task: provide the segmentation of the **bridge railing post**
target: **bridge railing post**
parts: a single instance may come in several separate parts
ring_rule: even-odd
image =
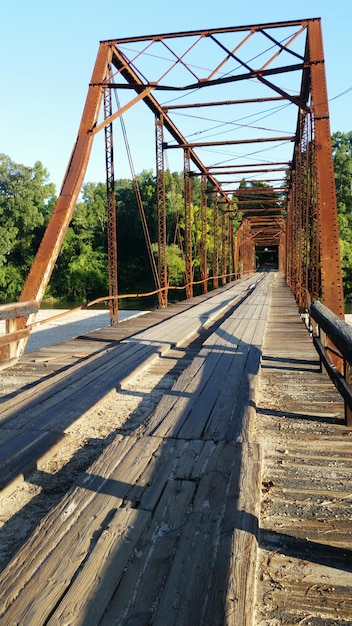
[[[349,387],[352,387],[352,367],[349,363],[345,361],[344,376],[347,383]],[[351,427],[352,425],[352,409],[345,401],[345,418],[347,426]]]
[[[342,320],[322,303],[316,301],[312,303],[309,311],[312,328],[312,336],[314,345],[320,357],[321,369],[323,366],[344,400],[345,406],[345,421],[348,426],[352,426],[352,327]]]

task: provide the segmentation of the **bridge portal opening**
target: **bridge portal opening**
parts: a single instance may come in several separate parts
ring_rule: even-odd
[[[279,259],[278,246],[272,245],[270,246],[256,246],[255,252],[256,256],[256,265],[261,267],[265,266],[267,267],[269,266],[278,269],[278,261]]]

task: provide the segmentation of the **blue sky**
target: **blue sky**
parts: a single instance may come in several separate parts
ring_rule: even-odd
[[[59,191],[76,136],[100,40],[205,28],[224,27],[317,17],[322,19],[330,111],[331,132],[352,130],[352,14],[350,0],[297,0],[293,2],[273,0],[247,2],[232,0],[201,1],[179,0],[172,3],[151,0],[147,2],[139,0],[100,2],[96,0],[17,0],[17,2],[5,2],[1,9],[0,74],[2,93],[0,101],[0,153],[5,153],[16,162],[31,166],[38,160],[42,162]],[[103,147],[99,138],[94,148],[86,179],[96,182],[105,178]],[[132,149],[136,172],[153,167],[153,160],[147,160],[140,148]],[[117,165],[116,177],[131,176],[121,155],[121,166]],[[126,115],[126,129],[133,139],[134,128],[129,128]],[[135,145],[141,145],[140,129]]]

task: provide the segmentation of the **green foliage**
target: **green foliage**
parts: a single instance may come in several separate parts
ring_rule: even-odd
[[[336,189],[340,238],[341,259],[345,299],[348,302],[352,302],[352,245],[351,241],[352,229],[352,131],[347,133],[338,132],[332,135],[332,143]]]
[[[172,244],[167,247],[166,253],[166,257],[168,272],[168,276],[169,284],[173,286],[179,286],[183,284],[185,271],[185,261],[181,250],[176,244]]]
[[[39,161],[30,167],[14,163],[7,155],[0,155],[0,302],[15,301],[21,290],[55,203],[54,186],[48,182],[48,173]],[[86,183],[83,187],[80,201],[76,207],[46,293],[56,298],[88,300],[108,294],[106,188],[104,183]],[[154,289],[151,270],[134,183],[131,179],[116,180],[116,188],[119,288],[120,293],[132,293]],[[335,133],[332,138],[341,243],[341,253],[346,301],[352,300],[352,131],[348,133]],[[182,249],[184,234],[184,181],[182,173],[166,171],[165,176],[167,235],[167,263],[169,285],[183,285],[185,265]],[[137,178],[150,238],[153,243],[153,253],[157,255],[157,216],[156,181],[152,171],[143,171]],[[200,250],[202,228],[201,209],[201,182],[199,177],[192,175],[192,222],[193,262],[196,278],[199,271],[198,255]],[[209,270],[211,274],[214,243],[212,193],[208,195],[206,232]],[[242,218],[242,214],[234,213],[231,221],[235,234]],[[258,189],[258,197],[253,198],[255,209],[260,207],[261,194]],[[276,202],[281,205],[279,194]],[[243,200],[249,197],[242,193]]]
[[[176,244],[171,244],[166,247],[166,261],[168,277],[168,282],[170,286],[181,286],[184,282],[185,266],[185,262],[182,251]],[[152,246],[152,250],[157,260],[158,257],[158,246],[155,242]]]
[[[91,246],[85,245],[78,256],[70,260],[68,265],[69,289],[69,295],[75,297],[85,297],[88,301],[108,292],[106,269],[106,255],[101,252],[92,250]]]
[[[19,269],[16,268],[13,264],[9,262],[0,265],[0,294],[4,294],[3,301],[8,302],[16,301],[17,297],[20,292],[23,282],[23,277]]]
[[[32,169],[15,163],[3,154],[0,159],[0,234],[2,245],[0,252],[0,298],[4,301],[16,300],[21,290],[55,203],[54,187],[47,182],[48,174],[41,164],[37,162]],[[104,183],[86,183],[83,187],[80,200],[77,204],[45,295],[59,299],[88,300],[108,294],[106,188]],[[140,211],[141,209],[137,201],[135,181],[127,179],[116,180],[118,279],[120,293],[131,293],[155,289]],[[184,283],[185,263],[182,249],[184,234],[184,178],[182,173],[165,171],[165,182],[167,237],[167,260],[169,284],[178,286]],[[144,216],[151,242],[156,242],[158,238],[157,197],[156,181],[152,171],[143,171],[137,178],[139,193],[142,201]],[[201,193],[201,182],[199,177],[191,177],[192,188],[193,264],[197,275],[202,226],[200,207]],[[213,249],[211,194],[210,193],[207,212],[207,243],[209,267],[211,271]]]
[[[119,292],[124,293],[133,293],[140,290],[152,290],[154,286],[148,253],[143,230],[140,212],[138,205],[135,186],[132,180],[123,179],[116,181],[117,232],[119,279]],[[156,196],[156,186],[154,177],[151,171],[144,171],[136,177],[151,241],[157,241]]]
[[[341,259],[343,279],[345,298],[345,302],[352,302],[352,242],[341,239],[340,240]]]
[[[94,219],[95,213],[91,198],[86,202],[82,202],[77,205],[71,224],[66,234],[58,260],[54,269],[48,292],[52,297],[68,299],[89,301],[102,295],[106,295],[108,291],[106,240],[106,224],[100,219]],[[101,203],[101,190],[99,184],[92,194],[96,197],[97,213]],[[86,191],[84,187],[83,198]]]
[[[0,239],[1,243],[0,252],[0,301],[4,302],[13,300],[18,297],[40,241],[53,206],[55,189],[54,185],[48,182],[48,172],[38,160],[31,168],[14,162],[7,156],[1,153],[0,158]]]

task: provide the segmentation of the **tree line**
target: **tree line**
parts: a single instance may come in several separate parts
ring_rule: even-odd
[[[332,135],[332,143],[337,201],[340,241],[341,259],[345,300],[347,302],[352,302],[352,131],[347,133],[337,132]]]
[[[39,161],[32,167],[14,163],[7,155],[0,155],[0,239],[3,243],[0,252],[0,302],[16,301],[21,291],[56,201],[54,185],[49,182],[48,172]],[[85,302],[108,294],[106,184],[89,182],[84,184],[49,284],[45,296],[52,299]],[[136,197],[134,180],[126,179],[116,180],[116,201],[117,215],[119,292],[123,294],[151,291],[155,288]],[[184,280],[185,262],[179,243],[183,236],[184,225],[183,174],[167,172],[165,174],[167,230],[167,261],[170,285],[182,285]],[[144,171],[136,177],[154,254],[157,255],[157,191],[155,178],[152,171]],[[191,179],[192,189],[192,206],[193,239],[196,246],[201,232],[200,206],[201,184],[197,176]],[[212,241],[208,232],[208,248],[211,255]],[[208,223],[212,213],[209,208]]]
[[[6,155],[0,155],[0,303],[16,301],[20,293],[56,201],[55,189],[44,166],[38,161],[31,167],[15,163]],[[84,184],[46,293],[46,297],[61,300],[88,301],[108,293],[106,191],[105,182]],[[120,294],[152,290],[154,286],[133,181],[129,179],[119,179],[116,183],[119,285]],[[332,140],[339,222],[341,253],[345,298],[346,302],[352,302],[352,131],[348,133],[338,132],[332,135]],[[165,177],[167,225],[167,261],[170,285],[183,285],[185,263],[179,243],[183,236],[184,221],[183,174],[167,171]],[[154,253],[157,248],[156,182],[152,171],[143,171],[137,178]],[[202,222],[200,210],[201,184],[199,177],[192,177],[192,202],[193,246],[197,249],[202,231]],[[207,242],[210,267],[213,251],[213,239],[211,229],[211,194],[208,201]],[[239,218],[233,224],[234,231],[239,224]],[[194,270],[196,277],[199,270],[196,262]]]

